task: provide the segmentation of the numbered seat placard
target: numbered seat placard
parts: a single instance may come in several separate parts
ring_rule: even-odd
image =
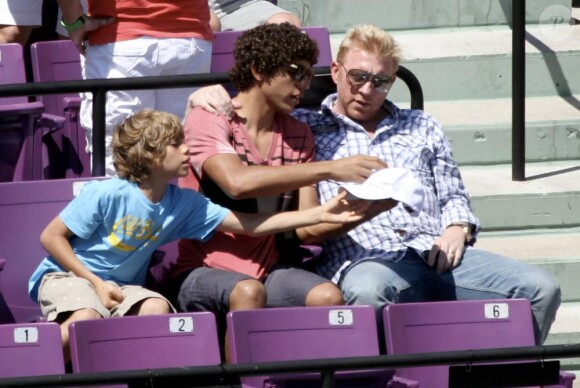
[[[353,325],[353,315],[352,310],[346,309],[338,309],[334,310],[329,310],[329,324],[332,326],[336,326]]]
[[[38,328],[34,327],[19,327],[14,329],[14,343],[37,343],[39,335],[38,334]]]
[[[509,305],[506,303],[486,303],[484,307],[484,314],[485,318],[490,319],[505,319],[509,318]]]
[[[169,320],[170,333],[180,333],[193,332],[194,327],[193,318],[191,317],[170,317]]]

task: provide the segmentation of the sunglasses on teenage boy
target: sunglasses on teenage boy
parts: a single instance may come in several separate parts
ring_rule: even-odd
[[[305,81],[310,82],[314,75],[314,73],[311,67],[307,67],[300,64],[296,64],[292,63],[287,66],[287,71],[294,81],[300,83]]]
[[[370,81],[372,86],[377,92],[384,93],[388,93],[393,85],[397,75],[391,75],[373,74],[363,70],[357,69],[353,69],[347,70],[345,66],[341,62],[341,65],[346,72],[347,76],[347,80],[350,86],[354,86],[358,87]]]

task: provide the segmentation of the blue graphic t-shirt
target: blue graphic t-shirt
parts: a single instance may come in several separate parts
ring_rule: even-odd
[[[85,185],[79,195],[59,214],[64,224],[76,235],[69,240],[76,255],[89,270],[105,280],[111,280],[121,284],[143,285],[151,257],[156,248],[166,243],[182,238],[206,241],[228,214],[229,210],[213,203],[203,196],[192,190],[182,189],[170,184],[163,198],[157,203],[150,202],[136,185],[123,179],[113,178],[102,181],[92,181]],[[42,277],[49,272],[66,271],[49,255],[41,263],[31,277],[29,284],[29,295],[34,301],[38,301],[38,290]]]

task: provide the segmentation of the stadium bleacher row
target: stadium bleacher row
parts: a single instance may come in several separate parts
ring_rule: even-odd
[[[28,299],[26,289],[28,277],[45,253],[37,240],[41,230],[74,196],[80,186],[89,179],[88,157],[83,156],[84,136],[78,124],[79,97],[72,95],[38,96],[37,101],[0,99],[0,131],[12,134],[0,137],[0,181],[0,219],[11,220],[11,226],[0,234],[0,378],[22,376],[65,374],[59,325],[40,321],[38,306]],[[274,309],[232,312],[228,316],[228,336],[233,363],[246,363],[379,355],[379,331],[383,331],[388,354],[397,354],[526,346],[534,346],[531,312],[528,300],[439,302],[388,306],[384,311],[384,327],[377,328],[374,310],[368,306]],[[130,317],[74,323],[71,327],[72,370],[77,373],[221,364],[215,319],[211,313],[182,313],[164,316]],[[438,366],[336,373],[337,386],[447,387],[449,383],[449,366]],[[70,42],[39,42],[32,50],[38,82],[80,79],[77,54],[64,55]],[[243,387],[320,386],[320,374],[245,377],[240,381]],[[523,380],[532,385],[571,387],[575,376],[555,369],[539,377],[531,372],[543,367],[538,363],[525,364],[533,379]],[[222,72],[229,68],[235,33],[224,33],[214,43],[214,72]],[[175,246],[170,243],[151,268],[152,280],[158,287],[166,282],[163,276],[174,258]],[[327,66],[331,60],[328,30],[313,27],[305,29],[321,44],[320,66]],[[18,54],[4,54],[3,50],[0,62],[0,83],[17,83],[20,77],[7,71],[6,58],[18,58]],[[58,51],[58,61],[45,57]]]
[[[210,312],[116,318],[75,322],[70,326],[72,369],[74,373],[104,372],[194,366],[213,366],[221,364],[215,319]],[[379,356],[379,346],[374,309],[369,306],[281,308],[229,312],[228,317],[228,335],[233,364],[348,357]],[[522,346],[530,346],[534,343],[529,301],[515,299],[504,301],[439,302],[393,305],[384,309],[384,331],[390,354]],[[6,377],[63,374],[65,369],[62,354],[59,326],[53,323],[0,324],[0,357],[4,361],[0,373],[0,378]],[[337,387],[448,387],[450,377],[448,365],[424,367],[337,372],[335,377]],[[575,375],[559,371],[559,366],[548,368],[542,362],[518,363],[520,376],[489,376],[488,384],[495,387],[504,379],[514,382],[551,387],[571,387]],[[240,383],[244,387],[320,386],[320,375],[316,373],[242,377]]]

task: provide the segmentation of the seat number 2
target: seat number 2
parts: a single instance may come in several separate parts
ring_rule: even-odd
[[[171,317],[169,320],[170,332],[175,333],[193,332],[194,326],[192,317]]]

